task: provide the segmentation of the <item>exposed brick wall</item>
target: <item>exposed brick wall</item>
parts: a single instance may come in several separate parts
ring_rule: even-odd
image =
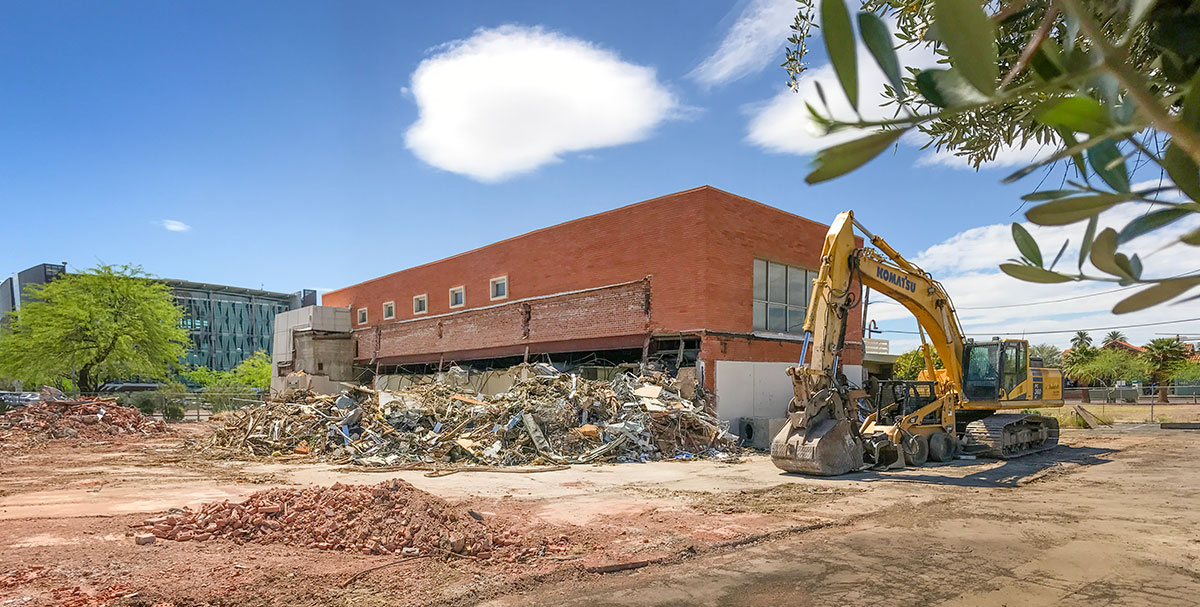
[[[752,332],[753,259],[757,257],[810,269],[818,268],[820,249],[829,226],[707,186],[657,198],[518,236],[469,252],[324,294],[324,305],[369,308],[369,326],[382,323],[382,303],[394,300],[398,320],[412,319],[412,296],[428,293],[429,315],[448,313],[448,290],[465,284],[467,310],[490,305],[488,279],[506,274],[509,278],[509,301],[653,277],[653,314],[649,330],[666,333],[698,329],[743,333]],[[523,336],[518,310],[484,311],[485,326],[497,329],[477,336],[478,350],[541,341],[548,343],[568,334],[587,339],[619,335],[596,315],[585,318],[569,305],[554,313],[550,308],[537,308],[539,322],[531,325],[548,334]],[[445,347],[446,331],[463,334],[468,326],[442,321],[443,338],[436,338],[436,323],[420,323],[404,346],[388,352],[426,353]],[[753,356],[780,356],[762,360],[787,360],[790,355],[774,345],[751,346]],[[861,334],[861,314],[850,314],[848,340]],[[375,348],[360,340],[358,360],[370,359]],[[824,220],[832,220],[839,207],[813,209]]]
[[[702,338],[700,358],[705,364],[705,387],[709,390],[715,390],[716,360],[726,360],[761,362],[798,362],[802,349],[802,342],[796,341],[772,340],[734,336],[708,334]],[[840,360],[840,365],[862,365],[862,347],[860,342],[849,335]],[[811,346],[805,360],[811,360]]]
[[[438,361],[443,355],[451,360],[464,357],[464,353],[486,351],[495,356],[521,354],[527,345],[535,353],[543,351],[543,345],[627,337],[621,344],[641,344],[648,330],[652,312],[647,306],[651,285],[649,278],[636,282],[543,298],[511,302],[487,308],[468,310],[430,318],[380,324],[355,330],[354,337],[358,344],[356,359],[360,363],[375,359],[384,364]]]

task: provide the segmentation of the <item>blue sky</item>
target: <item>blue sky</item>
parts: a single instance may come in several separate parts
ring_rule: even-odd
[[[801,128],[803,94],[785,93],[781,46],[791,19],[791,0],[747,0],[735,4],[691,1],[525,2],[208,2],[4,2],[0,12],[0,202],[6,228],[0,276],[40,263],[67,260],[73,267],[132,262],[159,276],[287,291],[337,288],[530,230],[705,183],[825,222],[847,207],[909,256],[925,254],[932,271],[942,271],[956,303],[1023,302],[1063,295],[1064,290],[997,285],[998,295],[978,292],[1012,245],[998,235],[1033,184],[997,185],[1008,166],[974,172],[954,159],[904,145],[850,176],[811,188],[803,183],[812,151],[822,146]],[[978,330],[1026,330],[1132,322],[1105,315],[1113,297],[1088,298],[1089,309],[1024,310],[1014,318],[980,320]],[[813,42],[811,79],[829,77],[819,39]],[[913,321],[880,312],[882,326],[913,329]],[[1009,165],[1031,155],[1032,150],[1006,150]],[[1066,295],[1110,289],[1072,285]],[[956,255],[987,261],[972,271]],[[870,73],[863,75],[864,91],[878,83]]]

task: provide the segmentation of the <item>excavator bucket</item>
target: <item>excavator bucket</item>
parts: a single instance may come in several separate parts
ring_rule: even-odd
[[[795,427],[790,419],[773,441],[771,447],[772,460],[775,466],[788,472],[822,476],[836,476],[860,469],[864,463],[863,447],[850,420],[833,418],[827,414],[814,419],[809,419],[805,427]]]

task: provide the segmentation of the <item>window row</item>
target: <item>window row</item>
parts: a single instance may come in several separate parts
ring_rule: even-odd
[[[803,323],[812,288],[812,282],[816,277],[816,272],[756,258],[753,263],[753,330],[799,334],[803,332]]]
[[[508,276],[501,276],[490,279],[489,284],[489,295],[491,301],[501,300],[508,297]],[[465,286],[460,285],[449,289],[448,294],[448,304],[451,309],[460,308],[466,306],[466,299]],[[412,311],[413,315],[425,314],[428,310],[428,294],[423,294],[412,297]],[[396,309],[394,300],[382,303],[382,320],[391,320],[396,318]],[[369,319],[369,311],[366,307],[357,309],[357,324],[367,324]]]

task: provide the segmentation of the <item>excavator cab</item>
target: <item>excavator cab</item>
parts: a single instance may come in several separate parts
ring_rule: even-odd
[[[968,340],[964,345],[964,355],[965,365],[963,381],[964,400],[984,402],[1037,399],[1041,396],[1032,394],[1033,388],[1041,386],[1039,381],[1033,386],[1028,385],[1031,374],[1027,340],[1002,340],[995,338],[988,342],[978,343]],[[1036,375],[1040,379],[1040,370]]]

